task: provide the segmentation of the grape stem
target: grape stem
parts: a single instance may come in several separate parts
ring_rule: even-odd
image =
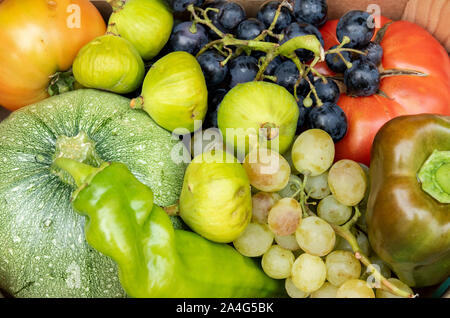
[[[280,42],[284,37],[283,33],[278,35],[273,33],[273,31],[277,23],[283,7],[291,7],[289,3],[285,0],[283,0],[281,4],[278,7],[275,13],[274,18],[271,24],[268,29],[263,31],[259,36],[255,38],[255,40],[262,41],[264,41],[266,36],[268,35],[277,38]]]
[[[189,4],[187,8],[187,10],[191,13],[193,20],[197,23],[203,24],[207,26],[212,30],[221,38],[225,37],[225,34],[221,31],[212,23],[211,19],[207,16],[207,12],[210,11],[214,11],[218,12],[218,10],[217,9],[211,8],[204,10],[200,8],[196,8],[193,4]],[[200,18],[197,14],[195,10],[201,11],[203,18]]]
[[[356,258],[361,261],[362,264],[366,266],[376,280],[381,282],[390,292],[398,296],[406,298],[414,298],[418,295],[411,294],[397,287],[387,280],[371,263],[369,259],[362,251],[359,245],[355,236],[351,233],[350,228],[355,224],[357,220],[361,215],[359,210],[355,205],[355,212],[351,220],[350,220],[345,224],[340,226],[338,225],[330,224],[330,225],[336,233],[347,241],[350,245],[353,251]],[[306,208],[309,216],[318,216],[307,207]]]
[[[232,46],[237,48],[234,54],[228,54],[226,61],[222,62],[222,66],[226,64],[230,58],[238,56],[245,52],[249,55],[253,51],[261,51],[267,53],[260,66],[257,74],[255,80],[260,81],[268,77],[263,74],[271,62],[279,55],[286,57],[294,61],[300,70],[300,77],[304,75],[303,71],[304,67],[294,52],[299,49],[303,49],[308,50],[314,53],[316,62],[325,60],[325,54],[324,50],[316,36],[312,35],[301,36],[292,39],[281,44],[263,41],[267,35],[271,36],[281,41],[285,35],[277,34],[273,32],[283,7],[287,7],[292,10],[291,4],[287,0],[283,0],[278,7],[271,25],[258,36],[251,40],[243,40],[235,38],[232,34],[226,34],[218,29],[209,18],[207,13],[210,11],[218,12],[219,10],[215,8],[202,9],[190,4],[187,8],[191,15],[194,24],[198,23],[205,25],[215,32],[220,38],[207,44],[197,53],[197,57],[212,48],[218,49],[220,53],[224,53],[221,49]],[[310,68],[314,74],[319,74],[317,71]],[[301,78],[297,82],[300,83]],[[315,91],[314,86],[311,87]],[[297,101],[300,100],[296,97]]]

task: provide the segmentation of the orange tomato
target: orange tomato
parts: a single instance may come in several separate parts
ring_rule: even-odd
[[[86,0],[0,0],[0,105],[10,110],[15,110],[23,106],[37,102],[48,97],[47,89],[52,75],[59,71],[69,70],[79,50],[87,43],[96,37],[105,33],[106,27],[102,17],[93,4]]]

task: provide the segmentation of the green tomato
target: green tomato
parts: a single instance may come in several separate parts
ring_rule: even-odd
[[[144,60],[149,60],[156,56],[161,50],[167,42],[170,36],[174,22],[172,13],[164,1],[158,0],[128,0],[123,7],[114,11],[109,20],[109,24],[114,24],[118,33],[124,38],[130,41]]]
[[[298,107],[294,97],[284,88],[278,85],[271,83],[257,81],[240,84],[233,88],[224,98],[220,106],[218,113],[218,126],[222,133],[227,144],[234,147],[239,156],[245,156],[254,147],[259,144],[271,149],[277,151],[281,154],[288,150],[293,141],[297,125],[299,114]]]
[[[129,41],[119,36],[109,34],[99,37],[90,42],[80,50],[73,64],[73,73],[76,81],[85,87],[105,90],[121,94],[129,93],[137,89],[142,82],[145,74],[144,64],[142,59],[137,51]]]
[[[131,101],[132,108],[141,108],[145,111],[161,126],[169,131],[173,131],[177,129],[186,129],[191,133],[197,128],[194,121],[203,121],[207,111],[207,106],[208,92],[202,70],[195,57],[186,52],[174,52],[165,56],[153,64],[146,76],[144,82],[141,96]],[[187,133],[182,131],[183,134]]]
[[[180,216],[189,227],[202,236],[214,242],[227,243],[231,242],[238,238],[250,222],[252,214],[252,200],[249,180],[244,169],[234,156],[228,153],[220,151],[210,151],[195,157],[186,170],[180,201]]]

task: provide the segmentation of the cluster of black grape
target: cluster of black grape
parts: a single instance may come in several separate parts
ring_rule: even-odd
[[[380,44],[371,41],[375,31],[375,27],[373,17],[367,12],[354,10],[347,13],[339,20],[336,32],[339,41],[342,42],[344,36],[348,36],[351,41],[343,46],[345,48],[356,49],[366,53],[366,55],[355,53],[349,51],[341,53],[347,62],[351,62],[352,67],[348,68],[346,64],[338,54],[328,54],[326,57],[326,62],[329,68],[336,73],[340,73],[344,74],[344,82],[347,88],[347,94],[351,96],[371,96],[378,92],[380,85],[380,75],[378,67],[381,63],[383,54],[383,50]],[[333,50],[336,46],[331,48]]]
[[[280,5],[280,1],[271,1],[264,4],[259,10],[256,18],[248,18],[245,11],[238,3],[220,0],[216,0],[205,5],[203,0],[172,0],[172,7],[175,12],[185,12],[190,4],[197,7],[210,8],[207,12],[208,17],[216,28],[225,34],[232,34],[235,38],[243,40],[252,40],[256,38],[266,42],[283,43],[298,36],[315,35],[323,46],[324,42],[319,29],[327,20],[327,0],[291,0],[292,8],[282,7],[272,33],[260,38],[261,33],[269,28],[273,22],[277,11]],[[336,104],[340,95],[339,86],[331,79],[314,78],[311,72],[299,80],[299,70],[292,60],[278,56],[268,65],[264,73],[264,80],[273,81],[297,96],[300,114],[298,124],[298,132],[308,128],[318,128],[327,131],[336,142],[342,139],[347,131],[347,118],[341,108]],[[345,48],[364,48],[370,52],[364,59],[358,59],[350,52],[343,50],[342,55],[349,62],[353,63],[353,67],[347,70],[347,65],[338,54],[327,54],[327,63],[335,73],[345,73],[345,83],[348,87],[349,94],[363,96],[361,92],[370,93],[379,86],[373,87],[373,79],[378,71],[376,67],[376,59],[381,59],[380,46],[370,41],[374,32],[361,21],[367,21],[367,17],[359,11],[353,11],[341,19],[338,28],[338,37],[341,41],[345,35],[349,36],[351,41]],[[222,99],[229,90],[238,84],[255,80],[265,53],[257,51],[250,51],[234,57],[228,61],[225,52],[213,48],[203,52],[197,57],[204,74],[209,92],[209,109],[203,128],[217,127],[217,111]],[[191,21],[179,23],[175,26],[168,44],[169,51],[186,51],[196,56],[205,45],[220,38],[214,30],[200,24]],[[294,51],[302,63],[309,63],[314,57],[312,52],[302,49]],[[321,107],[317,107],[316,95],[321,101]],[[315,92],[312,92],[310,83],[314,84]]]

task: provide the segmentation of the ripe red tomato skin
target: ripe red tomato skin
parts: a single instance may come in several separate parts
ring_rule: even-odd
[[[426,113],[450,115],[450,61],[447,53],[437,40],[432,37],[427,31],[415,24],[404,21],[397,21],[389,25],[385,35],[380,43],[384,51],[382,63],[383,69],[405,69],[419,71],[428,75],[423,77],[405,75],[382,78],[380,89],[387,97],[376,95],[368,97],[350,97],[345,94],[341,94],[338,104],[346,113],[348,121],[348,131],[344,139],[336,144],[336,160],[345,159],[351,159],[369,165],[371,148],[375,136],[379,129],[389,120],[400,115]],[[328,22],[321,30],[325,43],[325,50],[338,43],[335,33],[337,20]],[[323,62],[318,68],[321,73],[327,75],[334,75]],[[381,18],[381,26],[390,21],[385,18]]]

